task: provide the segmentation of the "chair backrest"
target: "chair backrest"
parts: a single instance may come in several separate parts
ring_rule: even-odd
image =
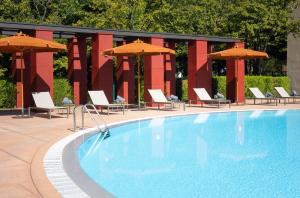
[[[212,99],[207,92],[205,88],[194,88],[194,90],[197,95],[200,99],[201,100],[212,100]]]
[[[252,88],[249,88],[249,89],[255,97],[256,98],[265,98],[264,94],[256,87]]]
[[[33,92],[32,94],[36,107],[43,108],[53,108],[55,107],[52,99],[49,92]]]
[[[91,99],[93,104],[96,105],[109,105],[109,103],[105,94],[103,90],[100,90],[96,91],[88,91],[88,93]]]
[[[290,96],[283,87],[275,87],[275,89],[281,97],[290,97]]]
[[[148,89],[148,91],[152,98],[154,102],[168,102],[168,101],[165,96],[160,89]]]

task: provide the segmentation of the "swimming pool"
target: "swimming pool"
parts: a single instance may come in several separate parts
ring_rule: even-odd
[[[208,197],[296,197],[300,195],[300,110],[288,110],[266,111],[254,111],[214,113],[203,113],[196,115],[191,115],[171,117],[161,117],[153,119],[134,122],[114,127],[110,131],[110,136],[100,143],[98,134],[91,136],[78,147],[77,154],[81,167],[88,176],[98,184],[117,197]]]

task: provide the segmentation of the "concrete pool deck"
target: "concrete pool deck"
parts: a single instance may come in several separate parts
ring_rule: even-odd
[[[6,112],[0,112],[0,132],[1,136],[0,143],[0,197],[4,198],[9,197],[60,197],[59,193],[52,186],[46,177],[43,165],[43,158],[49,147],[60,139],[74,133],[72,130],[73,126],[73,120],[71,115],[68,119],[63,116],[58,117],[54,116],[51,120],[47,119],[47,114],[38,114],[31,118],[20,118],[14,115],[10,115]],[[195,113],[215,111],[228,111],[228,107],[218,109],[218,108],[187,107],[185,111],[177,109],[174,111],[159,111],[155,109],[146,111],[126,111],[124,115],[120,112],[110,114],[109,116],[105,115],[102,117],[109,123],[155,116],[168,115],[186,113]],[[232,106],[230,111],[241,110],[270,109],[300,109],[300,104],[286,104],[288,105],[279,104],[278,106],[272,105],[250,105]],[[96,125],[86,116],[86,126],[91,127]]]

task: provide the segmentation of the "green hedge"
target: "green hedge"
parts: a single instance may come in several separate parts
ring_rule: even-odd
[[[245,76],[245,97],[252,97],[249,91],[248,87],[257,87],[264,93],[271,92],[276,95],[274,88],[276,86],[281,86],[285,88],[289,93],[291,89],[289,77],[280,77],[258,76]],[[15,84],[9,81],[5,80],[0,80],[0,108],[11,108],[15,107],[16,103],[16,91]],[[73,100],[72,87],[67,79],[62,78],[60,79],[54,79],[54,101],[55,105],[60,105],[64,97],[67,97]],[[226,76],[219,76],[217,77],[213,77],[212,84],[213,94],[219,92],[226,95]],[[187,80],[182,80],[182,100],[188,100],[188,85]],[[141,91],[141,100],[143,100],[143,84],[142,82]]]
[[[54,101],[55,105],[61,105],[64,97],[67,97],[73,101],[73,95],[72,86],[70,84],[69,80],[64,78],[60,78],[58,79],[54,79]]]
[[[12,108],[16,106],[16,89],[14,83],[11,82],[6,80],[0,80],[0,108]]]
[[[2,79],[4,80],[0,80],[0,108],[14,108],[16,105],[16,88],[14,83],[10,81],[6,80]],[[73,100],[73,97],[72,88],[68,80],[66,79],[54,79],[54,101],[55,105],[60,105],[64,97],[67,97]]]
[[[263,93],[270,92],[274,94],[275,95],[277,95],[276,90],[275,92],[274,87],[279,86],[284,87],[289,93],[291,89],[291,84],[289,78],[287,77],[281,77],[261,76],[245,76],[245,97],[253,97],[249,91],[249,87],[258,87],[262,92]],[[214,76],[212,80],[212,87],[213,95],[219,92],[225,95],[226,97],[226,77],[224,76]],[[187,85],[187,80],[183,80],[182,87],[183,98],[184,100],[188,99],[187,92],[188,94]]]
[[[188,99],[188,83],[187,79],[183,80],[182,81],[182,101],[187,101]]]

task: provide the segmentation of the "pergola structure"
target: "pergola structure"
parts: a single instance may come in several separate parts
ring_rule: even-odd
[[[5,22],[0,22],[0,34],[5,35],[13,35],[20,31],[34,37],[51,40],[55,38],[63,38],[68,39],[68,74],[73,83],[74,104],[85,104],[87,101],[87,78],[88,74],[87,65],[87,39],[91,39],[92,55],[92,77],[91,86],[93,90],[103,90],[111,103],[113,92],[113,64],[112,57],[103,56],[101,52],[106,49],[113,47],[115,41],[117,45],[122,45],[133,41],[138,38],[145,42],[160,46],[164,46],[175,50],[176,42],[186,42],[188,45],[188,98],[195,101],[197,97],[192,88],[203,87],[211,94],[212,90],[212,71],[211,60],[208,60],[207,54],[212,52],[213,45],[222,43],[226,43],[229,48],[235,46],[244,47],[244,43],[239,39],[224,37],[167,33],[157,33],[111,30],[105,30],[94,28],[86,28],[69,26],[53,25],[41,25],[25,23]],[[29,53],[24,55],[25,64],[24,79],[24,101],[25,107],[30,106],[32,101],[31,96],[31,92],[48,91],[53,95],[53,53],[45,52],[41,53]],[[145,101],[151,101],[150,96],[146,90],[149,89],[159,89],[164,90],[167,95],[175,94],[176,89],[175,84],[176,78],[175,55],[162,55],[158,56],[144,56],[144,97]],[[135,98],[135,62],[132,57],[118,57],[117,80],[117,90],[118,94],[124,97],[128,103],[134,102]],[[244,60],[226,60],[227,72],[227,98],[240,103],[244,102]],[[21,106],[21,97],[19,93],[20,77],[20,61],[17,54],[13,56],[13,70],[16,78],[17,92],[17,107]],[[238,88],[238,96],[235,95]],[[238,85],[235,84],[238,79]]]

